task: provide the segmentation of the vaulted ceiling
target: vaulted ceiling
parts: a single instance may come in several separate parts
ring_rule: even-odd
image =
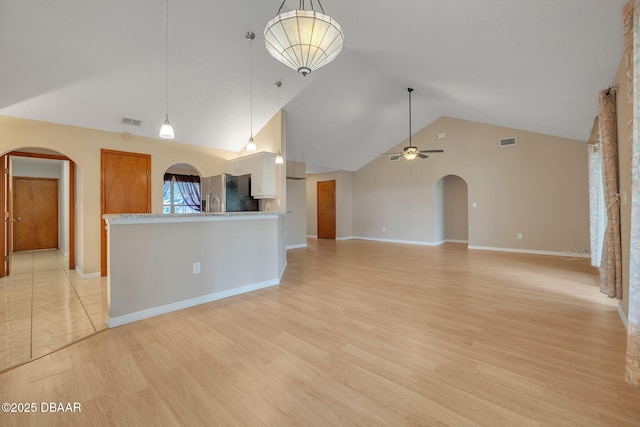
[[[266,23],[275,16],[281,0],[170,0],[169,25],[169,113],[178,141],[240,152],[250,135],[250,48],[253,52],[253,128],[256,133],[282,106],[287,112],[287,157],[308,162],[311,170],[333,169],[356,170],[408,137],[407,87],[413,87],[413,129],[414,133],[442,115],[576,139],[587,140],[597,108],[597,91],[610,85],[622,55],[622,7],[625,0],[409,0],[382,1],[324,0],[324,10],[342,25],[346,41],[342,54],[333,62],[305,77],[277,62],[264,49],[262,34]],[[156,137],[165,114],[165,0],[0,0],[0,114],[152,137]],[[142,120],[139,128],[121,123],[122,117]],[[257,33],[255,42],[245,40],[247,30]],[[298,8],[298,1],[285,2],[285,9]],[[284,83],[279,90],[274,87],[275,80]]]

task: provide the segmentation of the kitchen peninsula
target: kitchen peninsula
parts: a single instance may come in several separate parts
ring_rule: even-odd
[[[286,266],[286,253],[284,212],[239,212],[233,213],[175,214],[120,214],[104,215],[108,229],[108,326],[113,327],[161,314],[278,284]]]

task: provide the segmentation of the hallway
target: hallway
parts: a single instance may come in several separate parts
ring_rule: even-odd
[[[68,260],[57,250],[17,252],[13,254],[11,275],[0,280],[0,371],[44,355],[106,328],[107,299],[106,290],[106,278],[81,279],[74,270],[67,270]]]

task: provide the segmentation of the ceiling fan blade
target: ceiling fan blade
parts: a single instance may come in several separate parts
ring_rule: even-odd
[[[401,155],[404,153],[400,152],[402,153],[394,152],[388,152],[380,154],[383,155]]]
[[[422,159],[423,159],[430,157],[424,154],[418,153],[417,156],[418,157]]]
[[[441,149],[435,149],[433,150],[421,150],[418,152],[423,153],[441,153],[445,151]]]
[[[394,161],[400,159],[398,158],[402,157],[402,154],[395,154],[390,156],[390,160]]]

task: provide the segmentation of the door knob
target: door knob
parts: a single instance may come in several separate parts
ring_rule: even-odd
[[[17,217],[17,219],[13,219],[12,217],[11,221],[14,222],[21,221],[21,217]]]

